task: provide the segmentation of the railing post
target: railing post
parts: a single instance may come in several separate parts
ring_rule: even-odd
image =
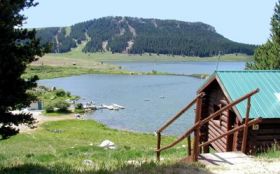
[[[247,142],[248,128],[249,117],[251,104],[251,97],[249,97],[247,102],[246,115],[244,126],[243,133],[242,145],[241,150],[244,153],[246,153]]]
[[[187,138],[187,146],[188,154],[190,157],[191,153],[191,137],[190,134]]]
[[[199,144],[200,142],[200,124],[197,124],[199,125],[195,128],[194,135],[194,141],[193,146],[192,161],[194,162],[198,160],[198,156],[200,152]],[[202,100],[202,96],[201,96],[197,98],[196,105],[196,114],[195,123],[197,123],[201,121],[201,110]]]
[[[158,151],[156,153],[157,161],[160,161],[160,151],[159,151],[161,143],[161,133],[159,132],[157,132],[157,149]]]

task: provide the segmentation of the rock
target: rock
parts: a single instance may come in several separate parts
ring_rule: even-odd
[[[164,161],[166,159],[162,157],[161,156],[159,161]],[[155,159],[153,160],[157,162],[158,161],[157,158],[153,158]]]
[[[105,140],[98,146],[100,147],[108,149],[116,149],[116,145],[114,143],[109,140]]]
[[[92,160],[86,159],[87,160],[83,160],[83,164],[87,166],[93,166],[94,164]]]
[[[141,166],[141,162],[140,161],[132,160],[128,160],[126,163],[130,165],[139,166]]]

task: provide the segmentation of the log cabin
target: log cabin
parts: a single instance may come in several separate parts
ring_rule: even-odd
[[[261,71],[217,71],[209,77],[203,85],[198,89],[197,93],[205,92],[201,105],[201,120],[240,97],[257,88],[260,90],[257,94],[253,95],[251,99],[251,105],[249,115],[250,120],[260,117],[262,118],[262,122],[249,128],[248,133],[246,149],[246,153],[250,154],[259,151],[263,151],[274,144],[280,141],[280,71],[277,70],[273,71],[259,70]],[[200,129],[200,142],[206,142],[244,123],[246,112],[247,101],[246,100],[223,112],[217,117],[211,120]],[[218,140],[213,142],[203,150],[207,152],[210,146],[212,148],[218,152],[237,151],[241,151],[242,137],[242,131],[238,131],[231,135],[226,136]]]

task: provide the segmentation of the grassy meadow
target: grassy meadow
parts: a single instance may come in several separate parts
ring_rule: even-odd
[[[137,54],[134,55],[130,54],[123,54],[117,53],[113,54],[109,52],[88,53],[84,53],[80,51],[69,51],[71,52],[56,54],[48,54],[43,57],[50,59],[51,58],[56,58],[61,59],[65,58],[72,59],[80,59],[93,61],[102,62],[119,62],[117,61],[124,62],[122,61],[129,62],[154,62],[158,61],[159,62],[170,61],[181,62],[179,61],[186,62],[200,62],[223,61],[250,61],[252,60],[252,56],[250,56],[242,54],[228,54],[219,56],[207,57],[200,58],[200,57],[177,56],[165,55],[150,54],[146,53],[141,55]]]
[[[186,152],[186,148],[181,144],[174,148],[162,153],[163,162],[159,163],[155,162],[155,155],[154,151],[156,144],[156,137],[152,134],[145,134],[122,131],[111,129],[101,124],[94,121],[76,120],[62,120],[64,121],[46,122],[35,131],[17,135],[9,139],[0,141],[0,173],[81,173],[159,173],[172,170],[178,168],[178,170],[199,170],[204,171],[199,164],[191,165],[177,163],[179,159],[185,156]],[[98,146],[102,141],[107,139],[115,143],[117,148],[115,150],[102,148]],[[163,144],[171,143],[176,137],[163,137]]]
[[[119,66],[112,64],[112,62],[166,62],[170,61],[179,62],[191,61],[189,62],[214,61],[250,61],[252,57],[240,54],[235,55],[235,54],[224,55],[220,57],[212,57],[204,58],[192,57],[174,56],[150,54],[137,55],[119,54],[114,54],[106,52],[104,53],[82,53],[79,49],[81,48],[77,48],[68,53],[54,54],[47,54],[38,60],[39,61],[34,62],[28,67],[26,72],[22,77],[27,78],[34,75],[38,75],[40,79],[47,79],[60,77],[64,77],[76,75],[87,74],[108,74],[131,75],[179,75],[165,72],[155,72],[157,71],[143,73],[128,71]],[[193,74],[189,76],[198,78],[202,78],[207,77],[207,74]]]
[[[23,76],[23,78],[27,78],[31,76],[37,75],[40,79],[49,79],[61,77],[66,77],[75,75],[90,74],[114,74],[129,75],[134,73],[132,72],[124,71],[114,68],[105,69],[93,68],[87,68],[72,66],[51,66],[47,65],[49,66],[29,66],[26,71],[26,72]]]

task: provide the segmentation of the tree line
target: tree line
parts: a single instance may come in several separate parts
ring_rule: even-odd
[[[43,43],[52,43],[52,52],[67,52],[74,48],[83,41],[87,42],[82,52],[98,52],[108,50],[114,53],[121,53],[127,50],[127,53],[134,54],[150,53],[176,55],[193,56],[206,57],[216,55],[220,53],[226,54],[233,53],[242,53],[252,55],[256,46],[234,42],[217,33],[212,26],[199,22],[194,23],[171,20],[147,19],[127,17],[105,17],[76,24],[70,27],[70,33],[67,34],[65,28],[47,28],[38,30],[37,35]],[[131,48],[128,50],[128,42],[132,43]]]

